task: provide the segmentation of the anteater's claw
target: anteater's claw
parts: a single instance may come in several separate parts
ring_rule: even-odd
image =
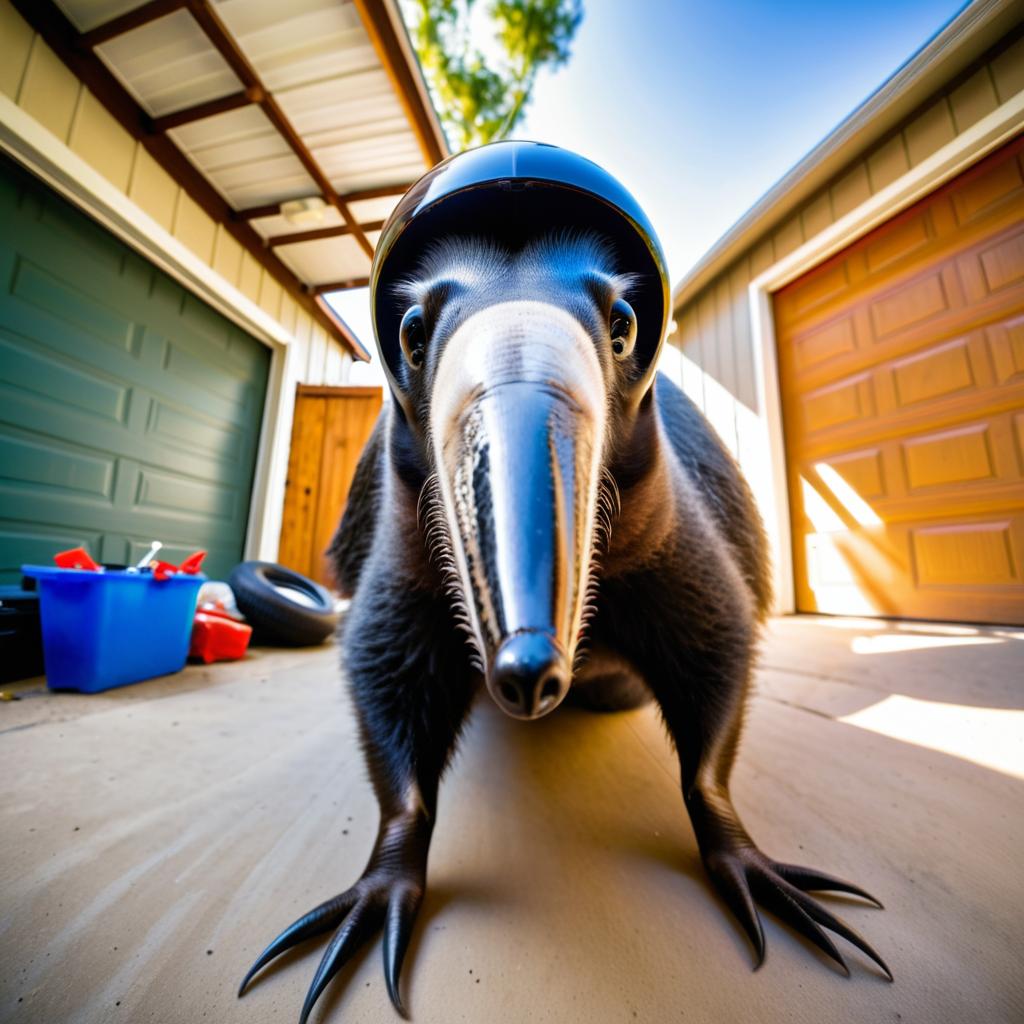
[[[350,959],[357,949],[379,928],[382,916],[381,907],[369,896],[359,901],[344,920],[328,944],[306,996],[298,1024],[305,1024],[317,1000],[329,982]]]
[[[414,923],[422,900],[422,894],[418,888],[398,889],[392,893],[388,906],[383,942],[384,973],[388,995],[397,1012],[403,1017],[408,1016],[400,995],[399,986],[401,969],[411,937]]]
[[[763,963],[765,952],[764,936],[755,900],[805,937],[832,959],[849,975],[849,967],[823,927],[846,939],[876,963],[890,981],[894,978],[885,961],[857,932],[807,894],[803,889],[825,889],[853,893],[881,907],[880,902],[860,888],[829,875],[807,868],[774,862],[753,847],[745,845],[736,849],[711,851],[705,855],[705,864],[717,888],[751,940],[757,955],[755,969]]]
[[[255,974],[280,954],[304,941],[337,928],[354,904],[356,897],[353,890],[348,891],[321,904],[294,922],[277,936],[264,950],[246,974],[238,990],[238,996],[241,997]]]
[[[749,937],[757,955],[755,970],[762,966],[765,956],[765,942],[762,924],[741,864],[737,861],[727,861],[718,865],[712,875],[721,895]]]
[[[803,866],[774,862],[773,866],[777,874],[797,888],[804,891],[835,891],[856,895],[872,903],[880,909],[884,909],[883,903],[863,889],[849,882],[832,875]]]
[[[811,917],[772,876],[755,876],[753,884],[758,897],[766,907],[810,941],[840,966],[846,975],[850,975],[849,968],[833,942]]]
[[[355,886],[312,910],[283,931],[263,952],[246,975],[239,990],[240,997],[256,973],[281,953],[307,939],[335,930],[327,946],[308,991],[299,1018],[300,1024],[306,1024],[316,1002],[331,980],[372,936],[384,926],[384,972],[388,994],[397,1011],[404,1017],[406,1012],[399,993],[400,972],[423,896],[422,872],[417,868],[383,870],[371,866]]]
[[[790,887],[789,894],[790,898],[799,904],[809,917],[847,940],[858,948],[881,968],[890,981],[894,980],[891,970],[882,958],[862,936],[812,898],[796,888]]]

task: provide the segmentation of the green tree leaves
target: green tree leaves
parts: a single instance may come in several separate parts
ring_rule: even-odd
[[[405,0],[403,7],[410,26],[410,34],[436,100],[449,141],[456,151],[507,137],[521,120],[539,70],[563,66],[570,56],[570,43],[583,17],[582,0],[491,0],[481,13],[493,27],[497,54],[483,53],[472,41],[471,22],[477,0]]]

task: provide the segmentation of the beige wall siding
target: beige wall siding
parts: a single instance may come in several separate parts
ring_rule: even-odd
[[[760,473],[765,454],[758,402],[748,288],[753,279],[910,170],[1004,103],[1024,91],[1024,39],[1020,39],[985,62],[967,77],[939,93],[916,114],[846,168],[798,210],[766,232],[746,253],[673,312],[676,326],[668,341],[681,350],[680,381],[687,393],[703,409],[729,448],[738,454],[748,475]]]
[[[142,211],[191,250],[217,274],[258,305],[292,335],[297,351],[293,365],[300,367],[298,382],[313,384],[344,384],[352,361],[348,353],[285,294],[282,287],[225,229],[216,224],[119,124],[39,36],[35,34],[7,0],[0,0],[0,90],[130,199]],[[315,357],[310,339],[316,334],[318,338]]]

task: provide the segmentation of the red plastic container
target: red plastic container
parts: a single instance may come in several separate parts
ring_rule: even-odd
[[[236,660],[244,657],[251,639],[252,627],[238,621],[226,613],[213,609],[204,609],[197,611],[194,620],[189,655],[194,658],[198,658],[208,664],[222,660]]]

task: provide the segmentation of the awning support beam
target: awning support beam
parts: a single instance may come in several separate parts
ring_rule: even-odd
[[[91,50],[109,40],[173,13],[187,6],[188,0],[149,0],[151,1],[107,21],[80,35],[76,43],[83,49]]]
[[[173,128],[237,109],[259,102],[259,94],[254,90],[247,89],[158,117],[151,119],[151,130],[155,132],[165,132]]]
[[[266,245],[272,248],[306,242],[315,241],[348,235],[353,233],[348,224],[343,225],[337,225],[269,237],[266,241]],[[364,231],[377,231],[383,227],[384,221],[367,222],[361,226]]]
[[[337,209],[363,251],[372,259],[374,252],[372,245],[348,208],[270,92],[265,89],[257,72],[228,31],[208,0],[189,0],[189,10],[207,36],[247,89],[258,89],[262,95],[259,105],[264,113],[287,143],[321,192],[325,200]]]

